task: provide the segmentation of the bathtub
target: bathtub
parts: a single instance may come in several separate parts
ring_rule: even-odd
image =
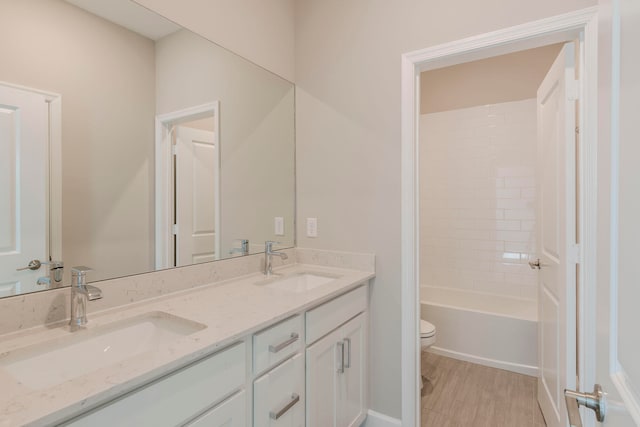
[[[537,350],[537,303],[534,301],[477,293],[469,291],[428,286],[420,286],[421,318],[433,323],[436,327],[436,343],[428,350],[437,354],[484,365],[533,376],[538,375]]]

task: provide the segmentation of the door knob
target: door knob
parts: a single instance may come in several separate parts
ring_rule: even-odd
[[[528,263],[531,269],[541,269],[542,265],[539,258],[534,261],[529,261]]]
[[[20,271],[29,269],[30,270],[37,270],[41,267],[42,263],[37,259],[33,259],[35,260],[31,260],[26,267],[24,267],[16,269],[16,271]]]
[[[582,427],[581,416],[580,418],[579,407],[581,405],[593,410],[596,414],[596,420],[603,423],[606,412],[606,401],[604,392],[599,384],[595,384],[593,393],[582,393],[575,391],[566,389],[564,391],[569,420],[571,427]]]

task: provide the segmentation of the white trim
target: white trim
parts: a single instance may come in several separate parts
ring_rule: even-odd
[[[62,151],[62,101],[60,95],[50,98],[49,102],[49,254],[52,260],[57,261],[64,261],[62,250]]]
[[[473,363],[481,365],[518,373],[536,377],[538,374],[539,370],[537,366],[526,365],[494,359],[481,357],[461,352],[450,350],[435,346],[431,346],[428,351],[435,354]]]
[[[401,420],[394,418],[388,416],[377,412],[372,410],[368,410],[366,419],[363,425],[365,427],[398,427],[402,426]]]
[[[419,95],[419,72],[523,50],[548,44],[576,39],[584,32],[585,67],[581,109],[583,128],[584,148],[581,157],[584,178],[580,186],[580,200],[584,201],[580,218],[584,219],[583,224],[584,260],[593,260],[595,248],[595,227],[596,203],[591,199],[595,193],[596,150],[597,78],[594,74],[597,69],[597,6],[576,11],[409,53],[402,55],[402,86],[401,95],[402,193],[401,235],[402,245],[401,277],[402,283],[402,419],[405,426],[419,425],[420,415],[418,374],[420,367],[420,347],[418,341],[419,298],[418,243],[418,214],[417,207],[418,181],[417,156],[418,152],[417,121]],[[593,312],[595,292],[595,263],[584,262],[581,266],[585,296],[583,311]],[[585,331],[585,326],[594,326],[587,323],[580,327],[585,360],[583,373],[588,388],[596,374],[585,370],[595,368],[595,361],[589,359],[594,353],[587,353],[593,341]]]
[[[156,116],[155,123],[155,266],[156,270],[171,267],[173,263],[172,258],[173,251],[170,244],[170,238],[173,227],[173,185],[172,180],[173,172],[172,145],[170,135],[170,127],[175,124],[187,121],[195,120],[213,115],[214,119],[215,146],[217,153],[218,171],[220,171],[220,125],[219,100],[208,103]],[[220,195],[220,179],[217,183],[215,206],[216,220],[216,254],[220,257],[220,226],[221,222]]]

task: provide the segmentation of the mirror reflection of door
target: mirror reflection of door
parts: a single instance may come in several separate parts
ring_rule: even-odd
[[[0,293],[0,297],[38,290],[38,278],[48,276],[48,268],[44,265],[31,269],[27,268],[31,260],[49,261],[49,208],[48,204],[49,182],[49,112],[48,97],[37,92],[0,84]],[[41,280],[42,286],[46,286],[46,282]]]
[[[220,258],[219,222],[220,218],[219,183],[220,179],[219,168],[219,145],[216,140],[216,132],[214,118],[211,117],[182,123],[174,126],[175,146],[174,176],[175,182],[175,207],[174,212],[175,224],[174,231],[175,265],[180,266],[212,261]]]

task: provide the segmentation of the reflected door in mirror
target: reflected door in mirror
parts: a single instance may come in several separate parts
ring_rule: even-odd
[[[45,265],[34,270],[26,268],[31,260],[36,259],[48,262],[48,241],[46,232],[48,228],[47,184],[48,166],[48,105],[45,97],[37,93],[0,84],[0,158],[0,296],[8,296],[35,290],[38,277],[47,275]]]
[[[219,174],[219,146],[216,142],[215,131],[211,130],[197,129],[186,125],[175,126],[176,140],[175,179],[176,183],[175,211],[176,215],[176,266],[181,266],[212,261],[219,259],[219,248],[220,244],[218,232],[220,215],[220,204],[218,188],[220,179]]]

